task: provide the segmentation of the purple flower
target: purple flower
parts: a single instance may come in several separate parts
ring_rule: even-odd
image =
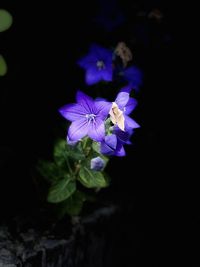
[[[102,80],[107,81],[112,81],[112,76],[113,72],[112,67],[112,52],[109,50],[97,45],[93,44],[90,48],[88,55],[87,55],[78,61],[79,66],[85,69],[86,70],[86,74],[85,78],[86,82],[88,85],[92,85]]]
[[[103,154],[110,156],[114,155],[115,156],[125,156],[126,153],[125,152],[122,142],[120,142],[115,134],[110,134],[112,135],[107,135],[103,141],[101,142],[100,151]]]
[[[123,88],[119,94],[118,92],[118,94],[116,99],[114,103],[113,101],[112,107],[109,114],[110,114],[111,122],[112,120],[113,124],[118,126],[122,131],[126,131],[126,129],[130,128],[132,129],[140,127],[138,123],[133,120],[133,119],[129,117],[129,114],[133,111],[137,104],[137,101],[133,98],[129,97],[129,93],[125,91],[124,93]],[[126,88],[126,87],[124,88],[125,90]]]
[[[98,156],[99,157],[96,157],[92,159],[91,158],[90,167],[91,169],[97,171],[101,171],[103,170],[105,166],[105,162],[102,158]]]
[[[140,70],[134,66],[130,66],[132,67],[127,68],[121,73],[123,77],[132,87],[133,88],[136,90],[138,90],[140,85],[142,84],[142,74]]]
[[[121,130],[116,126],[115,125],[113,132],[113,134],[109,135],[106,136],[104,140],[101,143],[100,149],[102,154],[108,155],[121,156],[121,157],[126,155],[126,153],[123,146],[125,144],[131,144],[130,139],[133,133],[133,130],[129,128],[126,132],[125,132]]]
[[[105,136],[105,130],[104,121],[108,115],[111,107],[111,103],[104,101],[95,101],[90,97],[78,90],[76,97],[77,103],[73,104],[69,104],[64,106],[59,109],[59,111],[63,117],[72,122],[69,128],[68,133],[68,137],[70,141],[77,141],[86,136],[87,135],[92,139],[96,141],[102,141]]]

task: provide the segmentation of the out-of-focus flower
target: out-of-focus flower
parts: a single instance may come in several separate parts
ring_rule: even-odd
[[[129,62],[131,61],[133,57],[132,58],[132,53],[131,51],[124,42],[119,42],[116,47],[115,51],[116,55],[120,57],[122,61],[124,67],[126,67],[128,63]]]
[[[158,22],[161,22],[162,18],[163,20],[163,15],[161,11],[157,8],[155,8],[150,11],[152,12],[149,12],[148,17],[150,19],[154,19]]]
[[[94,19],[94,20],[100,27],[104,28],[105,31],[110,32],[114,30],[125,22],[125,17],[120,8],[116,0],[108,0],[110,1],[104,0],[99,0],[98,3],[99,4],[98,9],[99,12],[98,13]]]
[[[136,90],[138,90],[140,85],[142,84],[142,74],[140,70],[136,67],[135,66],[131,66],[131,67],[125,69],[120,73],[125,80],[130,84],[130,86]]]
[[[105,130],[104,121],[108,115],[111,107],[111,103],[104,101],[95,101],[90,97],[78,90],[76,97],[77,103],[73,104],[69,104],[64,106],[59,109],[59,111],[63,117],[72,122],[69,128],[68,133],[68,137],[70,141],[77,141],[84,137],[88,135],[92,139],[96,141],[102,141],[105,136]]]
[[[103,80],[106,81],[112,81],[113,70],[112,67],[112,51],[111,51],[100,46],[95,44],[92,44],[90,48],[88,55],[87,55],[79,60],[78,63],[80,67],[84,68],[86,72],[85,77],[86,82],[88,85],[92,85],[98,82]]]
[[[98,156],[99,157],[96,157],[92,159],[91,158],[90,167],[91,169],[97,171],[101,171],[103,170],[105,166],[105,162],[102,158]]]

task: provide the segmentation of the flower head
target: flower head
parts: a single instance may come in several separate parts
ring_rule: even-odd
[[[130,139],[133,133],[133,130],[129,128],[127,131],[123,131],[118,128],[120,127],[114,126],[113,133],[114,134],[108,135],[107,135],[103,141],[101,143],[100,149],[102,154],[108,155],[110,156],[112,155],[121,157],[126,155],[125,149],[124,149],[123,145],[126,144],[131,144]]]
[[[113,72],[112,67],[112,53],[111,51],[100,46],[96,45],[93,44],[90,48],[88,55],[82,58],[78,61],[79,66],[85,69],[86,71],[85,79],[87,84],[90,85],[94,84],[102,80],[107,81],[112,81],[112,76]]]
[[[132,87],[133,88],[136,90],[138,90],[140,85],[142,84],[142,74],[140,70],[136,67],[135,66],[131,66],[131,67],[125,69],[122,73],[123,78],[127,81],[128,81],[128,82]]]
[[[101,153],[109,156],[115,155],[113,156],[125,156],[125,151],[122,142],[120,142],[115,134],[110,134],[112,135],[107,135],[103,141],[101,143],[100,149]]]
[[[73,104],[69,104],[64,106],[59,109],[59,111],[63,117],[72,122],[69,128],[68,133],[68,137],[70,141],[77,141],[84,137],[88,135],[92,139],[96,141],[102,141],[105,136],[105,130],[104,121],[108,115],[109,111],[111,107],[111,103],[104,101],[95,101],[90,97],[78,90],[76,97],[77,103]]]

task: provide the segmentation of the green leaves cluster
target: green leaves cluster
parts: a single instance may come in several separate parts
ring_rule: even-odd
[[[49,189],[47,197],[47,201],[51,203],[58,204],[58,202],[62,214],[68,213],[70,215],[78,215],[82,209],[83,203],[87,200],[87,196],[84,190],[80,191],[79,187],[83,189],[86,188],[97,190],[108,186],[110,181],[104,171],[97,171],[91,170],[90,165],[91,159],[95,157],[100,156],[107,164],[108,159],[99,152],[99,147],[97,143],[86,137],[75,145],[74,146],[68,145],[65,139],[59,139],[55,144],[53,154],[53,160],[51,161],[40,160],[38,163],[37,168],[40,173],[46,180],[49,184]]]
[[[3,9],[0,9],[0,33],[6,31],[8,29],[9,29],[12,24],[13,19],[12,18],[11,14],[7,11]],[[0,76],[4,76],[7,72],[7,65],[5,60],[3,56],[0,53]]]

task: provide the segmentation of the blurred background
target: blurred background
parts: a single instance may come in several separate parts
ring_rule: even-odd
[[[186,192],[187,197],[182,199],[183,193],[179,192],[181,185],[172,169],[176,164],[174,152],[177,135],[172,131],[175,119],[173,113],[175,101],[173,98],[177,85],[176,81],[177,59],[175,51],[176,25],[177,14],[173,5],[173,1],[145,1],[97,0],[93,1],[51,2],[45,5],[38,1],[29,1],[24,3],[17,1],[1,1],[0,8],[8,10],[12,14],[13,24],[9,30],[0,34],[0,52],[6,60],[8,67],[8,72],[4,77],[0,77],[0,180],[0,220],[4,221],[18,214],[30,214],[33,210],[37,210],[39,205],[34,183],[31,177],[31,171],[40,157],[49,158],[55,138],[59,135],[65,136],[65,128],[62,128],[63,120],[58,112],[58,108],[67,103],[74,102],[76,89],[81,89],[93,96],[92,90],[84,85],[84,72],[75,64],[79,58],[87,53],[89,45],[94,42],[109,48],[115,47],[119,41],[124,41],[133,53],[133,63],[139,67],[143,74],[143,84],[135,96],[140,104],[132,115],[141,126],[136,132],[132,139],[134,145],[126,147],[128,157],[122,158],[113,158],[110,162],[107,170],[112,178],[112,183],[110,188],[106,190],[103,196],[120,205],[123,211],[122,215],[113,225],[113,236],[109,236],[113,243],[112,252],[115,261],[122,264],[118,266],[133,266],[138,261],[141,265],[147,262],[155,266],[164,266],[165,260],[177,257],[181,242],[185,240],[191,241],[191,247],[187,251],[192,251],[194,258],[197,248],[194,243],[193,235],[199,234],[199,222],[200,218],[194,207],[187,207],[189,196],[195,202],[199,197]],[[189,215],[188,223],[190,231],[183,231],[184,212],[186,208]],[[119,171],[123,170],[124,175],[120,175]],[[110,98],[115,97],[112,92]]]

